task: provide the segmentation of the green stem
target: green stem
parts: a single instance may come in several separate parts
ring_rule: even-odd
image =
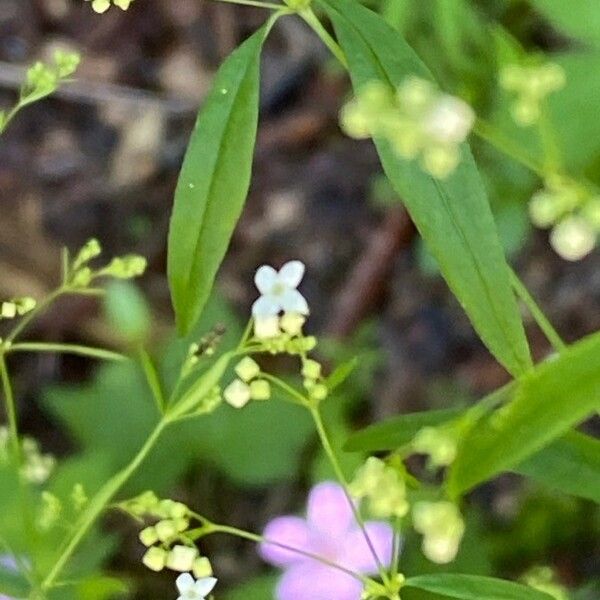
[[[342,49],[335,40],[329,33],[315,14],[310,7],[299,13],[300,17],[308,24],[347,71],[349,66],[346,56]]]
[[[486,121],[478,119],[475,125],[474,130],[475,134],[498,150],[521,164],[543,179],[546,175],[545,167],[537,163],[516,144],[509,138],[505,137],[502,132]]]
[[[330,567],[338,570],[360,581],[364,584],[371,580],[369,578],[344,567],[319,555],[268,539],[256,534],[234,527],[223,525],[214,524],[204,520],[206,523],[203,528],[206,534],[219,533],[228,534],[260,544],[269,544],[314,560]]]
[[[107,350],[99,348],[90,347],[82,345],[70,344],[26,342],[28,343],[17,343],[13,344],[7,349],[7,353],[16,352],[42,352],[61,353],[79,355],[109,361],[123,361],[129,359],[125,355]]]
[[[517,295],[525,304],[536,322],[556,352],[559,353],[566,348],[566,344],[551,323],[532,296],[526,287],[514,271],[511,268],[510,275],[512,285]]]
[[[41,584],[41,590],[44,592],[51,588],[58,577],[86,534],[99,517],[111,500],[140,466],[151,450],[170,421],[164,417],[159,422],[142,447],[130,463],[110,479],[99,491],[90,502],[87,508],[76,523],[75,530],[63,549],[54,565]]]
[[[29,492],[27,485],[22,476],[21,471],[23,463],[23,454],[19,440],[19,436],[16,405],[14,395],[4,354],[0,352],[0,374],[5,401],[11,447],[18,482],[20,502],[22,506],[23,524],[28,538],[31,543],[35,544],[37,540],[37,536],[32,511]],[[35,571],[33,574],[35,578]]]
[[[272,10],[279,10],[286,9],[286,5],[259,1],[260,0],[215,0],[217,1],[226,3],[257,7]]]
[[[318,407],[308,406],[317,430],[319,438],[324,449],[333,468],[337,478],[343,489],[354,516],[355,520],[362,532],[371,553],[375,561],[380,577],[386,586],[389,582],[385,569],[380,560],[368,533],[363,519],[357,506],[348,492],[349,484],[341,467],[327,433],[320,413]]]
[[[272,383],[286,393],[293,399],[295,404],[299,404],[303,406],[308,406],[308,400],[301,394],[291,386],[286,383],[280,379],[270,374],[265,372],[261,372],[260,377]]]

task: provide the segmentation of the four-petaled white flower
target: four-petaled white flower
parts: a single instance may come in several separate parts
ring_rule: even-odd
[[[213,577],[207,577],[196,580],[193,577],[190,573],[183,573],[176,579],[176,585],[180,595],[179,594],[178,600],[205,600],[208,595],[214,588],[217,582],[217,579]]]
[[[281,311],[305,315],[309,313],[308,304],[300,292],[296,289],[301,281],[305,271],[304,263],[297,261],[286,262],[279,271],[268,265],[261,266],[257,271],[255,277],[255,283],[261,295],[254,303],[252,307],[252,313],[255,318],[263,319],[269,317],[277,316]]]

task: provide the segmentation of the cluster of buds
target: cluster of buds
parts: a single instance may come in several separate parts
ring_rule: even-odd
[[[349,136],[360,139],[371,137],[386,139],[398,155],[407,160],[418,159],[423,169],[436,178],[443,179],[452,173],[460,161],[460,144],[465,141],[474,125],[475,115],[471,107],[459,98],[441,92],[429,81],[411,75],[395,90],[381,82],[375,81],[365,86],[353,100],[346,104],[341,113],[341,126]]]
[[[554,175],[546,179],[544,189],[537,192],[532,198],[529,205],[529,212],[533,224],[541,228],[551,228],[550,242],[555,251],[564,259],[573,261],[582,259],[593,250],[600,234],[600,196],[592,193],[588,189],[574,181],[562,176]]]
[[[465,529],[465,525],[459,510],[456,505],[448,501],[430,502],[423,501],[415,503],[412,513],[413,525],[416,531],[423,535],[422,549],[425,556],[434,563],[445,564],[453,561],[458,551]]]
[[[11,319],[20,316],[22,316],[32,311],[36,306],[36,300],[30,297],[23,297],[19,298],[15,298],[11,300],[0,303],[0,319]]]
[[[548,95],[563,88],[566,82],[566,75],[562,67],[554,63],[549,62],[541,65],[518,65],[514,64],[505,66],[500,73],[500,84],[503,89],[514,94],[516,98],[511,107],[511,113],[515,122],[523,126],[531,126],[538,122],[542,113],[542,103]]]
[[[191,515],[188,507],[183,503],[167,499],[160,500],[154,493],[149,491],[120,505],[122,509],[138,519],[149,518],[155,520],[154,524],[143,529],[139,535],[140,541],[147,549],[142,559],[143,564],[151,570],[158,572],[166,568],[182,573],[193,572],[196,578],[202,578],[212,575],[212,568],[208,558],[201,556],[197,548],[186,534],[190,526]]]
[[[260,367],[251,357],[245,357],[236,365],[235,370],[237,378],[224,389],[223,396],[226,402],[235,408],[242,408],[252,400],[261,401],[269,400],[271,396],[271,388],[269,382],[265,379],[260,377],[261,373]]]
[[[409,506],[406,494],[406,485],[404,479],[398,470],[376,457],[369,457],[364,465],[360,467],[350,485],[350,494],[357,499],[367,499],[369,511],[375,518],[404,517],[408,512]]]
[[[112,5],[116,6],[123,10],[123,11],[127,10],[133,1],[134,0],[86,0],[92,2],[92,9],[97,13],[101,14],[105,12],[110,9]]]
[[[21,477],[28,482],[39,485],[47,481],[54,469],[56,461],[53,455],[49,454],[43,454],[40,449],[39,443],[31,437],[25,436],[20,442],[20,449],[22,456]],[[2,426],[0,429],[0,464],[11,464],[10,432],[6,427]]]
[[[545,593],[556,600],[568,600],[569,596],[567,591],[564,586],[559,583],[556,579],[556,575],[552,568],[545,566],[536,566],[526,572],[521,579],[527,585],[535,589]]]
[[[430,467],[435,468],[445,467],[450,465],[455,460],[457,451],[457,443],[456,438],[452,430],[448,428],[424,427],[414,437],[411,444],[412,448],[415,453],[427,455],[429,459],[428,463]]]
[[[146,259],[138,255],[128,255],[113,258],[107,265],[99,269],[94,269],[88,264],[102,253],[102,249],[97,239],[90,239],[80,250],[71,264],[66,265],[65,282],[69,287],[76,289],[83,289],[89,286],[98,277],[112,277],[118,279],[129,279],[137,277],[143,274],[147,265]]]
[[[320,363],[312,359],[306,357],[302,354],[302,365],[301,372],[303,379],[303,385],[307,393],[310,400],[316,403],[320,402],[326,398],[328,394],[328,389],[323,379],[322,372],[322,367]]]

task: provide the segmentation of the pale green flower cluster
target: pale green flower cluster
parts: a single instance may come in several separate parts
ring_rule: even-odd
[[[531,126],[538,122],[542,113],[542,103],[548,95],[563,88],[566,83],[566,75],[562,67],[554,63],[549,62],[541,65],[521,65],[513,64],[505,66],[500,73],[500,84],[503,89],[514,94],[515,99],[511,107],[511,113],[515,121],[522,126]]]
[[[97,13],[101,14],[105,12],[110,9],[112,5],[116,6],[124,11],[128,9],[134,0],[85,0],[87,1],[91,1],[92,9]]]
[[[139,539],[147,549],[142,559],[143,564],[150,569],[157,572],[161,571],[165,568],[181,573],[192,572],[197,579],[212,575],[212,567],[208,558],[200,555],[198,548],[194,545],[186,534],[190,526],[191,513],[185,504],[167,499],[159,499],[153,492],[148,491],[133,499],[121,504],[120,508],[138,519],[154,519],[154,524],[143,529],[139,535]]]
[[[50,476],[54,469],[56,461],[53,455],[42,453],[38,441],[28,436],[24,436],[20,441],[20,451],[22,456],[21,473],[21,477],[28,482],[38,485],[43,484]],[[0,426],[0,464],[4,464],[8,465],[12,462],[10,441],[10,431],[4,426]]]
[[[443,564],[453,561],[458,551],[465,529],[465,525],[459,510],[456,505],[448,501],[428,502],[422,501],[415,504],[412,511],[413,525],[416,531],[423,535],[422,550],[426,557],[433,562]]]
[[[574,181],[562,176],[555,175],[547,178],[545,182],[545,188],[535,193],[529,204],[529,211],[532,222],[539,228],[551,228],[550,242],[555,251],[564,259],[574,261],[581,259],[591,252],[596,245],[600,230],[600,195],[592,193],[588,189]]]
[[[349,489],[352,496],[358,499],[367,499],[369,512],[376,518],[403,517],[408,513],[409,506],[406,494],[406,485],[404,479],[397,470],[380,459],[375,457],[369,457],[359,469],[350,485]]]
[[[436,178],[443,179],[454,171],[460,160],[460,146],[466,139],[474,125],[475,115],[471,107],[459,98],[441,92],[429,81],[411,75],[395,90],[382,82],[374,81],[363,88],[353,100],[346,104],[341,113],[341,126],[348,135],[359,139],[371,137],[386,139],[398,155],[405,159],[418,159],[423,169]]]
[[[0,133],[2,133],[16,113],[22,108],[46,97],[53,93],[56,89],[76,71],[80,61],[80,55],[75,52],[56,50],[53,56],[53,62],[47,64],[40,61],[36,62],[27,70],[25,82],[20,91],[18,102],[12,110],[0,110]]]
[[[415,453],[428,455],[430,466],[436,468],[449,466],[455,460],[457,451],[457,441],[453,431],[447,428],[424,427],[417,433],[412,442],[412,448]]]
[[[223,396],[226,402],[235,408],[242,408],[251,400],[262,401],[270,399],[271,395],[271,390],[270,383],[265,379],[260,377],[261,372],[260,367],[251,357],[245,357],[235,366],[235,371],[238,377],[224,389]]]
[[[28,297],[22,297],[20,298],[15,298],[11,300],[0,303],[0,319],[11,319],[20,316],[22,316],[32,311],[37,304],[34,298]]]
[[[522,579],[525,584],[531,587],[547,594],[556,600],[568,600],[569,596],[565,587],[556,581],[556,575],[551,567],[545,566],[537,566],[526,572]]]
[[[64,268],[65,285],[74,289],[80,289],[88,287],[95,279],[102,277],[111,277],[119,279],[130,279],[142,275],[148,263],[144,257],[132,254],[114,258],[104,267],[97,269],[90,267],[89,262],[101,255],[102,249],[97,239],[91,239],[82,248],[71,263],[66,257]]]

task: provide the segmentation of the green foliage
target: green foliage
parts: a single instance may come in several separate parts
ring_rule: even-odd
[[[219,266],[222,260],[245,201],[249,186],[257,126],[258,108],[260,52],[271,25],[270,21],[239,47],[222,65],[214,81],[212,91],[204,102],[191,138],[177,186],[169,234],[168,275],[179,333],[188,333],[198,318],[209,296]]]
[[[576,10],[573,10],[573,6],[562,0],[530,0],[532,5],[543,15],[548,18],[553,25],[560,31],[566,34],[595,45],[600,44],[600,11],[598,11],[598,3],[594,0],[577,0]]]
[[[470,575],[452,574],[435,574],[433,575],[425,575],[409,578],[406,582],[406,586],[415,587],[440,594],[446,597],[462,600],[553,600],[550,595],[516,583],[493,578]]]
[[[514,375],[523,374],[532,364],[516,302],[510,287],[508,272],[483,185],[467,145],[462,145],[460,166],[445,181],[439,181],[423,173],[417,165],[399,159],[385,140],[375,139],[385,172],[405,204],[420,232],[437,261],[446,280],[466,311],[483,341],[500,362]],[[329,0],[322,5],[332,20],[341,45],[347,55],[355,92],[374,80],[396,87],[408,74],[429,78],[429,73],[400,35],[372,12],[356,3],[346,0]]]
[[[465,491],[503,470],[511,468],[562,435],[600,407],[600,334],[595,334],[574,345],[555,357],[543,363],[519,381],[513,399],[500,409],[479,421],[459,443],[459,452],[448,482],[450,493],[456,495]]]

